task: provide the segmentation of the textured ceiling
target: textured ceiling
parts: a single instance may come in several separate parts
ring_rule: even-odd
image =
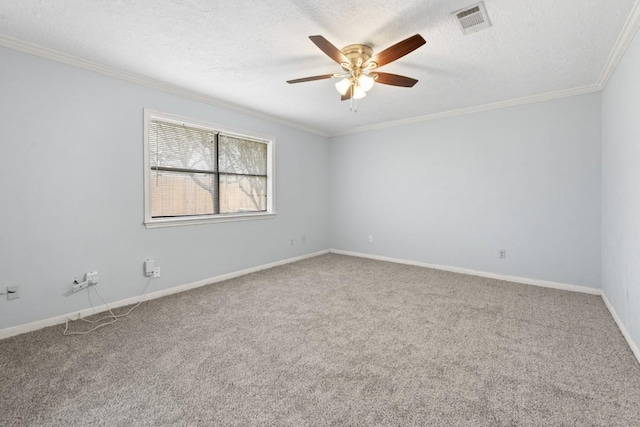
[[[0,34],[121,70],[161,81],[330,135],[401,120],[553,92],[596,85],[636,0],[484,0],[493,27],[464,37],[451,13],[477,1],[443,0],[345,0],[337,1],[315,0],[22,0],[0,2]],[[367,43],[377,52],[418,32],[428,44],[380,70],[419,79],[418,85],[410,89],[377,84],[358,104],[358,113],[349,112],[349,102],[341,102],[331,79],[291,85],[285,80],[340,71],[340,67],[327,57],[307,37],[320,33],[339,48],[351,43]]]

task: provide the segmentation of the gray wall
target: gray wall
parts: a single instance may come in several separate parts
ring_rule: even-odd
[[[591,94],[464,116],[332,138],[330,142],[330,224],[332,248],[415,261],[592,287],[600,287],[600,178],[601,94]],[[501,249],[507,250],[507,258],[501,261],[497,255]],[[367,243],[368,235],[374,235],[374,243]]]
[[[602,287],[607,297],[615,309],[636,344],[640,344],[640,79],[640,36],[636,35],[603,94],[602,183]]]
[[[592,94],[435,121],[328,139],[255,118],[0,47],[0,206],[0,286],[19,284],[23,297],[15,302],[0,301],[0,329],[89,307],[85,293],[64,297],[74,279],[88,270],[100,271],[102,293],[110,302],[139,295],[147,281],[142,274],[142,260],[153,256],[163,273],[152,289],[159,290],[312,252],[331,248],[598,288],[602,276],[605,291],[638,342],[640,302],[638,255],[640,248],[638,167],[640,126],[632,115],[639,110],[638,84],[632,77],[640,67],[637,38],[603,95]],[[277,219],[156,229],[143,227],[142,111],[146,107],[276,137]],[[500,249],[507,249],[507,259],[497,259]],[[601,219],[600,178],[604,185]]]
[[[147,282],[141,271],[144,258],[153,257],[162,270],[162,277],[154,281],[153,290],[163,289],[328,248],[328,179],[328,144],[325,138],[66,65],[6,49],[0,47],[0,287],[16,284],[22,287],[22,297],[15,301],[0,300],[0,329],[54,316],[89,307],[85,291],[65,298],[75,276],[81,277],[88,269],[100,272],[100,291],[109,302],[139,295]],[[143,224],[143,107],[186,116],[230,127],[274,136],[276,140],[276,219],[156,229],[146,229]]]

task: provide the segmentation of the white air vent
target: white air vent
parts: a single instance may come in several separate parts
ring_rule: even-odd
[[[491,23],[487,14],[484,2],[481,2],[458,11],[454,12],[458,23],[464,35],[471,33],[490,27]]]

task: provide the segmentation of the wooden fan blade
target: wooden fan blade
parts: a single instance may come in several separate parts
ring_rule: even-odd
[[[370,62],[375,62],[379,68],[380,67],[396,60],[415,50],[426,43],[425,39],[420,34],[416,34],[390,47],[375,55],[366,63],[363,65],[365,66]]]
[[[408,77],[389,73],[377,72],[378,77],[375,81],[378,83],[395,86],[408,87],[413,87],[418,81],[418,80]]]
[[[350,90],[348,90],[345,95],[341,95],[341,101],[343,101],[351,99],[352,95],[352,91]]]
[[[320,75],[303,78],[296,79],[287,81],[287,83],[291,84],[305,82],[324,79],[332,78],[334,74],[326,74],[324,75]]]
[[[349,59],[338,49],[326,39],[320,35],[316,35],[312,36],[309,36],[310,40],[328,56],[333,60],[339,64],[345,63],[349,63]]]

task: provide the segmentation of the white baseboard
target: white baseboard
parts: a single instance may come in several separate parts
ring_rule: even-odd
[[[575,292],[584,293],[594,295],[600,295],[638,362],[640,363],[640,350],[637,344],[633,340],[617,313],[602,290],[589,287],[525,278],[514,276],[510,276],[442,265],[432,264],[361,253],[334,249],[330,249],[331,253],[353,256],[408,265],[423,267],[452,272],[525,284]]]
[[[157,291],[147,294],[145,301],[154,299],[223,281],[267,269],[282,265],[325,254],[330,250],[324,250],[299,256],[230,273]],[[109,310],[106,305],[102,305],[37,321],[0,330],[0,340],[6,338],[17,335],[64,323],[69,319],[75,319],[88,316]],[[130,298],[109,303],[109,307],[116,308],[129,305],[134,304],[140,301],[140,296]]]
[[[600,289],[583,286],[526,278],[515,276],[511,276],[474,270],[443,265],[425,263],[363,253],[347,251],[335,249],[330,249],[331,253],[353,256],[402,264],[422,267],[469,275],[506,281],[555,289],[583,293],[594,295],[600,295],[602,294]]]
[[[321,255],[331,252],[332,253],[429,268],[446,271],[524,284],[596,295],[600,295],[638,362],[640,363],[640,349],[631,337],[619,316],[604,293],[599,289],[575,285],[498,274],[462,268],[433,264],[335,249],[331,249],[303,255],[226,274],[150,293],[145,297],[145,301],[155,299],[238,277],[263,270]],[[106,305],[102,305],[21,325],[0,330],[0,340],[9,337],[64,323],[68,319],[75,319],[106,311]],[[137,303],[140,299],[140,295],[126,299],[110,303],[112,309]]]
[[[639,364],[640,362],[640,350],[638,346],[634,341],[617,313],[604,292],[602,292],[602,297],[610,313],[617,325],[628,344],[632,352],[636,358]]]

